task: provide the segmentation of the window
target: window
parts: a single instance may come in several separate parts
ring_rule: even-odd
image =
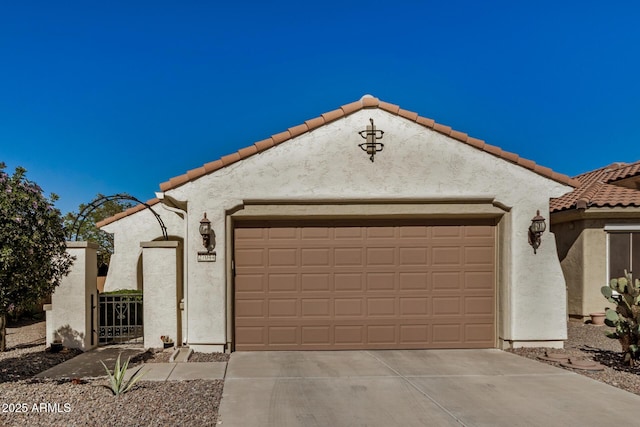
[[[617,226],[613,227],[606,227],[605,229],[608,233],[608,270],[607,274],[609,279],[624,276],[624,270],[634,275],[634,278],[640,278],[640,229],[628,231],[616,230],[625,226]]]

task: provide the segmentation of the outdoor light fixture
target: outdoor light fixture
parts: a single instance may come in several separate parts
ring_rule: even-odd
[[[540,215],[540,211],[538,210],[535,217],[532,218],[530,227],[529,228],[529,244],[533,247],[535,255],[537,253],[537,249],[541,243],[541,235],[545,232],[546,228],[545,218]]]
[[[200,222],[199,231],[202,237],[203,241],[203,246],[208,250],[206,251],[211,251],[213,248],[211,240],[212,235],[211,222],[207,218],[206,211],[203,218]]]
[[[371,125],[367,126],[365,130],[358,132],[361,137],[366,140],[366,142],[358,145],[362,150],[367,152],[370,156],[371,162],[374,162],[374,157],[376,153],[382,151],[385,145],[376,141],[383,138],[384,131],[376,129],[374,122],[372,118],[370,118]]]

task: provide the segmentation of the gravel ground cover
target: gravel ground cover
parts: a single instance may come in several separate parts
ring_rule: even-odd
[[[45,352],[45,323],[41,322],[10,325],[7,329],[7,351],[0,354],[0,426],[83,426],[128,425],[142,426],[175,425],[210,426],[216,424],[219,404],[222,396],[224,381],[173,381],[163,382],[141,381],[129,392],[116,398],[107,387],[108,379],[37,380],[30,377],[79,354],[68,349],[56,354]],[[163,361],[165,351],[158,353],[151,353],[140,358],[141,362]],[[195,361],[207,361],[225,356],[210,356],[205,354],[196,356]],[[171,353],[167,351],[167,360]]]
[[[640,366],[630,367],[624,364],[620,345],[618,340],[607,338],[606,333],[615,329],[604,326],[596,326],[586,323],[572,321],[568,322],[568,339],[563,350],[552,350],[556,352],[566,354],[569,358],[591,360],[604,365],[604,371],[587,371],[562,367],[559,363],[539,360],[538,356],[544,356],[547,349],[541,348],[513,349],[509,352],[533,359],[581,374],[610,385],[640,395]]]
[[[68,350],[54,354],[44,351],[45,323],[41,321],[11,325],[7,330],[7,351],[0,354],[0,426],[40,426],[133,425],[137,426],[176,425],[208,426],[215,425],[223,389],[224,381],[176,381],[162,382],[140,381],[133,391],[116,398],[106,387],[107,379],[88,380],[78,379],[61,381],[51,380],[35,380],[30,377],[79,354]],[[564,350],[556,350],[574,358],[593,360],[606,366],[603,372],[573,371],[597,380],[640,395],[640,367],[629,368],[623,364],[619,343],[606,337],[605,332],[610,329],[577,322],[568,322],[568,339]],[[146,352],[136,361],[147,363],[167,362],[172,352],[168,349],[160,352]],[[227,361],[229,354],[211,354],[193,353],[189,362]],[[534,359],[545,354],[545,348],[511,349],[514,354]],[[539,361],[554,365],[560,367],[558,363]]]

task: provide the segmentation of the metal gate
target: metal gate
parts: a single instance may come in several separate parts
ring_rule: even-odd
[[[143,293],[110,293],[98,295],[98,345],[102,346],[111,344],[122,343],[143,343]]]

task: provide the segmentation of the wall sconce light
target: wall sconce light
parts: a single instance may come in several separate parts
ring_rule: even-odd
[[[203,219],[200,221],[199,232],[202,237],[203,241],[203,245],[207,250],[207,252],[211,252],[215,246],[215,236],[211,228],[211,222],[207,219],[207,215],[205,211]]]
[[[545,218],[540,215],[540,211],[538,210],[535,217],[532,218],[531,223],[528,234],[529,238],[529,244],[534,248],[534,254],[538,253],[537,252],[537,248],[541,245],[541,235],[545,232],[546,228]]]
[[[384,131],[376,129],[374,122],[372,118],[370,118],[371,125],[367,126],[365,130],[358,132],[361,137],[366,140],[366,142],[358,145],[362,150],[367,152],[370,156],[371,162],[374,162],[374,157],[376,153],[382,151],[385,145],[376,141],[383,138]]]

